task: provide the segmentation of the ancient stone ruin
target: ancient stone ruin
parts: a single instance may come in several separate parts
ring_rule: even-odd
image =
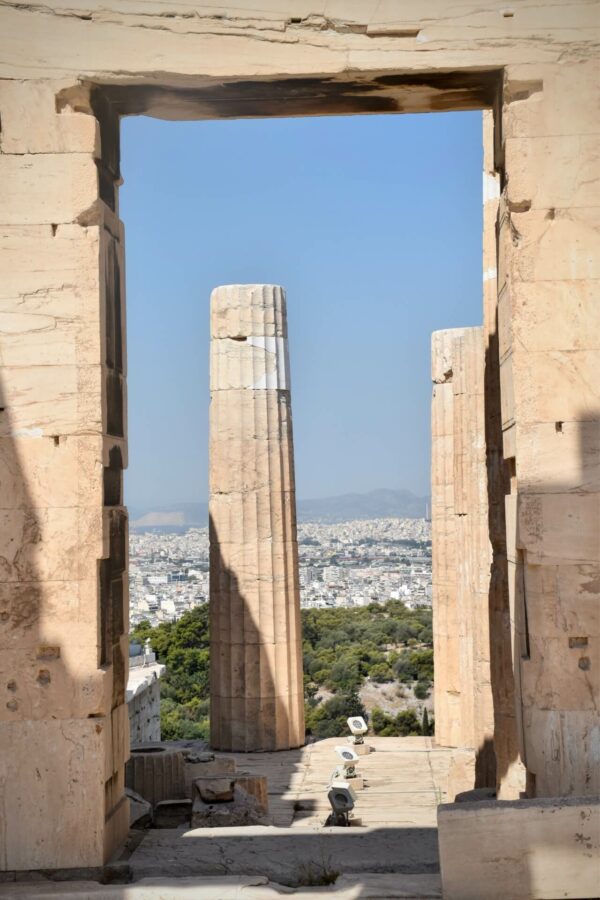
[[[234,285],[217,288],[211,296],[210,515],[211,720],[211,745],[220,750],[276,750],[297,747],[304,743],[304,703],[292,427],[285,294],[280,287],[268,285]]]
[[[445,898],[591,896],[599,771],[599,441],[599,145],[600,65],[597,54],[600,9],[597,0],[538,2],[419,0],[263,4],[260,10],[245,0],[210,6],[155,2],[21,3],[0,6],[0,367],[0,623],[3,696],[0,736],[0,869],[7,872],[101,866],[123,847],[130,824],[123,772],[130,752],[125,688],[128,652],[127,512],[123,504],[122,472],[127,463],[124,232],[119,216],[119,120],[134,113],[181,119],[484,110],[484,239],[482,328],[436,335],[433,346],[433,505],[437,739],[456,748],[455,786],[495,789],[496,799],[439,807],[439,838]],[[302,740],[292,649],[274,639],[260,643],[265,620],[253,618],[251,583],[239,581],[249,605],[238,639],[247,640],[257,697],[242,691],[234,668],[241,661],[241,644],[221,632],[215,640],[231,674],[217,679],[215,742],[293,746]],[[226,514],[213,510],[222,571],[240,577]],[[249,712],[261,697],[276,708],[289,684],[290,711],[249,723]],[[292,518],[281,504],[273,518],[273,538],[290,552]],[[262,517],[243,527],[256,574]],[[274,654],[287,651],[284,680],[273,679]],[[228,575],[222,587],[226,608],[240,596]],[[285,461],[284,428],[270,449]],[[273,584],[281,560],[270,559],[263,571]],[[263,330],[219,337],[276,337]],[[280,481],[281,503],[292,482]],[[234,381],[218,394],[236,394]],[[267,386],[257,402],[269,405]]]

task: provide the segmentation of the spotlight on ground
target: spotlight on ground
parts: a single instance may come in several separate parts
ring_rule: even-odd
[[[347,719],[348,726],[353,736],[353,744],[364,744],[364,735],[368,732],[368,727],[363,717],[355,716]]]
[[[360,758],[356,752],[348,746],[336,746],[334,749],[342,761],[343,771],[345,778],[350,779],[356,777],[356,770],[355,768]]]
[[[332,809],[331,813],[326,824],[347,827],[349,826],[349,814],[354,808],[354,804],[356,797],[351,787],[347,782],[339,781],[335,781],[329,786],[328,793],[328,799]]]

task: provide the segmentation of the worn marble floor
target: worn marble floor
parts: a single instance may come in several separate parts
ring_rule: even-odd
[[[437,805],[445,799],[446,779],[452,751],[434,747],[430,738],[369,738],[373,751],[360,759],[359,770],[364,778],[365,788],[358,793],[355,813],[362,825],[350,828],[323,827],[329,808],[325,789],[338,759],[333,748],[345,740],[328,739],[295,751],[279,753],[235,754],[238,771],[268,776],[271,825],[242,828],[150,830],[128,860],[134,879],[162,876],[235,875],[260,875],[284,884],[307,884],[333,873],[435,873],[439,870],[436,815]]]

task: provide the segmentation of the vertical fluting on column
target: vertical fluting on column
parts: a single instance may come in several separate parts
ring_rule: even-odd
[[[462,745],[460,654],[456,599],[458,583],[457,572],[457,523],[455,515],[454,480],[454,434],[453,339],[463,333],[463,328],[433,332],[432,337],[432,378],[433,384],[432,407],[431,492],[432,498],[432,580],[434,653],[436,673],[434,684],[435,734],[439,744],[458,747]]]
[[[457,604],[462,646],[461,655],[461,680],[463,684],[461,718],[464,744],[476,750],[476,787],[495,787],[495,758],[493,748],[494,723],[490,671],[489,582],[492,557],[488,531],[488,511],[484,408],[484,340],[482,327],[466,328],[453,342],[454,377],[453,382],[455,515],[457,520],[458,572]]]
[[[210,521],[211,725],[211,744],[215,749],[242,751],[287,749],[304,744],[304,709],[292,429],[285,296],[283,288],[272,285],[230,285],[216,288],[211,295]]]
[[[432,374],[434,385],[432,408],[432,515],[434,648],[436,665],[435,694],[436,737],[439,743],[476,750],[476,786],[495,786],[495,760],[493,752],[493,711],[490,678],[488,595],[491,555],[488,533],[487,482],[484,418],[484,348],[482,327],[435,332],[432,338]]]

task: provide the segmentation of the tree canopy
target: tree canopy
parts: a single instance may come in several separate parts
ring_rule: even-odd
[[[304,682],[305,686],[307,734],[320,738],[343,735],[346,731],[346,719],[353,715],[367,715],[358,692],[367,678],[381,686],[391,682],[416,683],[415,696],[423,701],[428,695],[433,681],[433,662],[431,609],[409,610],[401,600],[391,600],[384,604],[373,603],[361,608],[310,609],[302,611]],[[164,739],[195,738],[209,739],[209,676],[210,664],[208,603],[183,614],[179,620],[152,627],[148,621],[142,621],[132,630],[132,639],[142,644],[148,637],[160,662],[166,665],[167,671],[161,682],[161,726]],[[414,710],[405,710],[393,717],[376,708],[372,712],[370,725],[375,734],[398,735],[429,733],[430,719],[420,722]],[[319,700],[318,695],[323,689],[334,696]]]

